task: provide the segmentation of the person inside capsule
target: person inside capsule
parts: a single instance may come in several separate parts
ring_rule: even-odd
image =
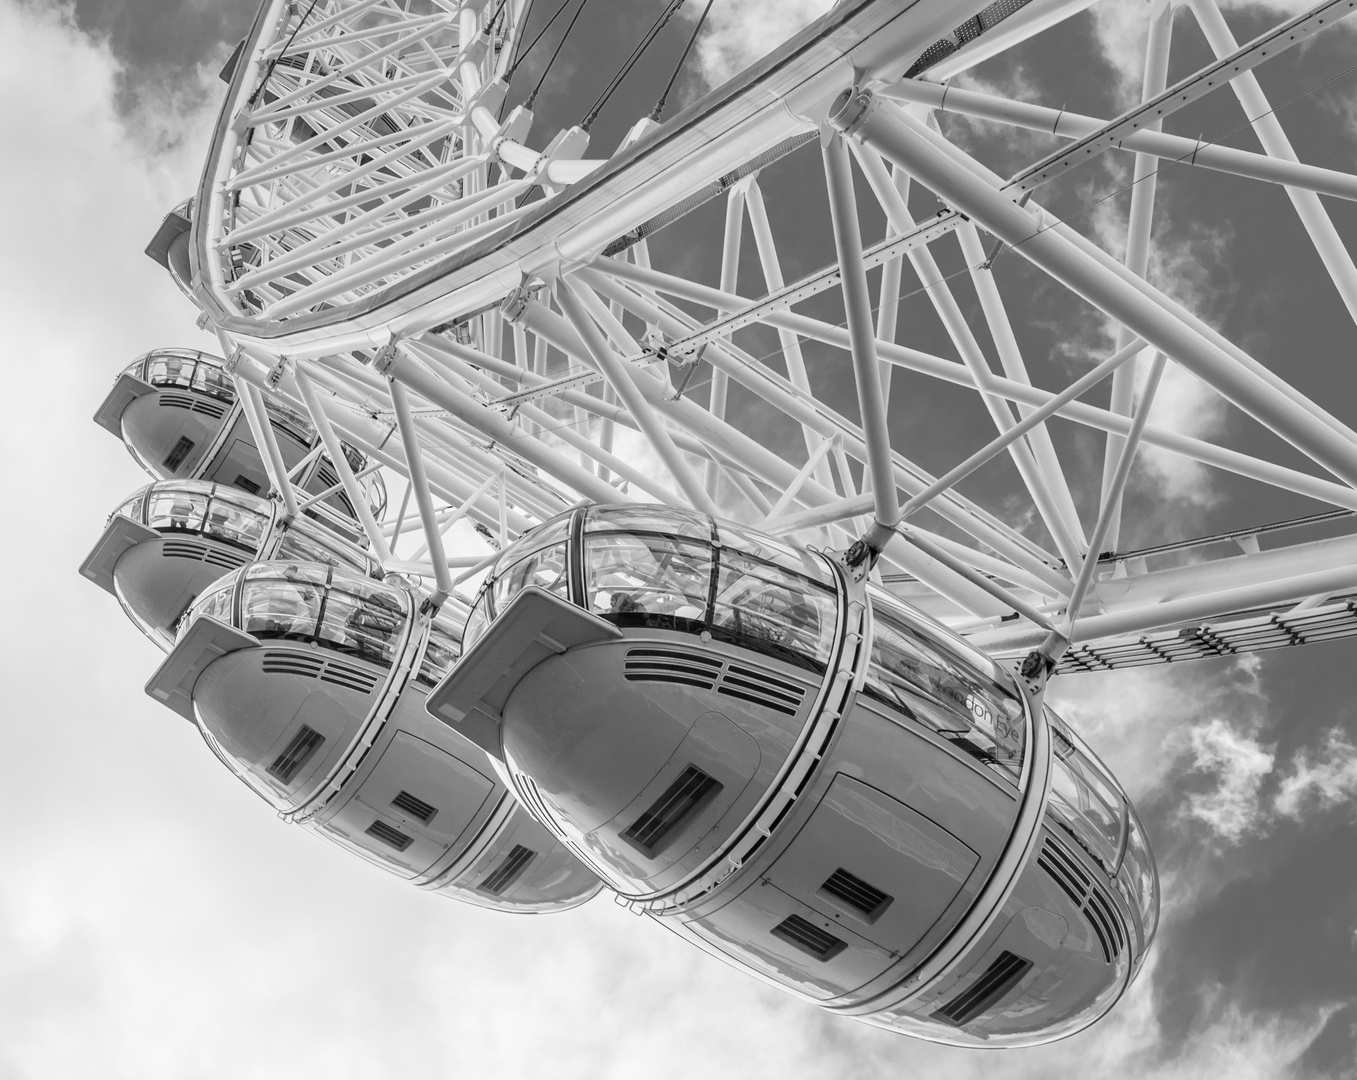
[[[197,596],[225,572],[256,558],[278,557],[343,566],[369,576],[378,576],[381,570],[362,545],[351,539],[343,518],[322,503],[315,503],[305,509],[303,517],[287,523],[281,503],[221,484],[197,480],[173,479],[157,481],[138,490],[110,515],[103,534],[81,567],[82,574],[114,595],[134,623],[164,650],[173,646],[175,624]]]
[[[1075,733],[1049,709],[1034,711],[1011,670],[880,587],[851,594],[848,576],[832,558],[693,511],[634,505],[579,507],[521,535],[491,566],[466,625],[464,657],[427,699],[430,712],[485,746],[529,809],[626,900],[728,961],[830,1009],[934,1040],[992,1046],[1044,1041],[1080,1030],[1110,1008],[1142,965],[1157,924],[1158,881],[1144,831],[1121,786]],[[918,991],[910,974],[934,954],[950,957]],[[1034,732],[1041,723],[1052,732],[1036,761]]]

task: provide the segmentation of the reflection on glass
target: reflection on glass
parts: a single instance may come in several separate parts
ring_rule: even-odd
[[[345,548],[303,519],[296,519],[279,544],[276,557],[280,559],[294,559],[350,568],[368,574],[375,568],[369,559]]]
[[[417,683],[431,688],[444,678],[460,656],[461,648],[454,634],[434,623],[430,628],[430,633],[423,658],[416,676]]]
[[[463,630],[463,650],[470,649],[474,642],[482,636],[492,620],[489,608],[490,600],[489,587],[485,586],[474,603]]]
[[[871,654],[863,693],[928,726],[968,754],[1015,777],[1020,775],[1025,750],[1026,728],[1023,708],[1010,676],[973,649],[954,650],[950,640],[925,633],[926,625],[880,594],[872,592],[873,625]]]
[[[321,587],[311,581],[280,579],[248,582],[242,594],[242,629],[254,636],[309,640],[314,637],[320,613]]]
[[[183,530],[202,531],[209,501],[206,492],[199,490],[191,490],[182,486],[176,486],[168,489],[162,488],[150,492],[147,497],[145,523],[150,527],[161,530]]]
[[[488,579],[496,578],[507,568],[515,564],[533,552],[566,540],[569,534],[573,511],[568,511],[526,532],[502,551],[488,575]]]
[[[511,599],[528,586],[534,586],[563,597],[568,596],[568,587],[566,545],[562,543],[555,546],[539,550],[508,567],[491,585],[491,609],[498,613],[507,607]]]
[[[713,528],[711,520],[698,512],[652,505],[639,504],[630,506],[591,507],[586,514],[585,532],[614,531],[655,533],[680,537],[687,537],[708,541],[712,539]]]
[[[690,622],[702,621],[706,618],[712,559],[710,546],[658,535],[598,534],[586,536],[586,594],[590,611],[603,615],[628,616],[659,615]],[[623,619],[628,625],[645,623],[643,618]]]
[[[235,400],[234,388],[220,361],[214,357],[188,350],[159,350],[138,359],[127,370],[151,385],[159,387],[174,387],[196,390],[228,403]]]
[[[806,576],[755,559],[724,547],[719,554],[719,577],[710,627],[713,637],[777,657],[791,663],[822,672],[827,666],[836,626],[836,598],[833,591]]]
[[[1118,879],[1118,887],[1132,908],[1139,913],[1146,950],[1155,934],[1159,915],[1158,894],[1156,886],[1157,874],[1153,857],[1144,833],[1144,829],[1134,811],[1130,811],[1126,849]]]
[[[1054,755],[1050,806],[1083,848],[1095,857],[1110,874],[1116,873],[1121,844],[1126,805],[1118,787],[1077,734],[1048,709],[1047,713],[1053,738]]]
[[[320,640],[342,651],[369,661],[389,666],[394,661],[396,648],[404,623],[404,609],[399,597],[390,590],[349,579],[342,588],[337,584],[328,591],[325,608],[318,636]]]
[[[624,626],[642,626],[700,633],[816,671],[825,670],[836,633],[837,599],[832,572],[814,554],[722,524],[719,536],[713,519],[697,512],[650,505],[592,507],[584,512],[582,564],[584,596],[573,598],[595,614]],[[464,647],[469,648],[522,588],[533,584],[563,596],[569,595],[569,537],[573,511],[529,532],[500,556],[472,610],[464,632]]]
[[[234,574],[228,582],[199,598],[190,611],[190,618],[210,617],[229,626],[233,621],[233,609],[236,580]]]

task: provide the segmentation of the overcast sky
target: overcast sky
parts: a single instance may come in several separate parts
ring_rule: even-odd
[[[221,88],[214,75],[253,14],[254,0],[0,0],[0,195],[7,210],[0,248],[0,314],[9,376],[0,439],[11,468],[3,542],[8,584],[0,659],[7,688],[0,734],[0,1078],[490,1077],[1249,1077],[1357,1075],[1357,726],[1350,692],[1354,642],[1178,668],[1061,679],[1052,694],[1127,785],[1146,819],[1164,880],[1165,916],[1154,952],[1131,995],[1094,1029],[1050,1048],[994,1054],[937,1048],[826,1016],[721,965],[604,899],[551,919],[497,916],[419,892],[284,824],[216,762],[190,727],[142,693],[159,655],[76,570],[113,506],[145,478],[91,415],[120,367],[152,346],[207,343],[166,275],[140,253],[165,211],[193,188]],[[1350,422],[1357,422],[1351,324],[1308,250],[1282,193],[1246,182],[1164,176],[1155,278]],[[977,82],[1045,104],[1116,114],[1137,92],[1143,0],[1105,0],[1099,8],[975,74]],[[1308,509],[1153,458],[1137,475],[1131,522],[1148,534],[1193,534]],[[658,3],[594,0],[538,100],[536,137],[577,120]],[[758,55],[828,5],[807,0],[720,0],[679,92],[680,105]],[[1348,73],[1281,112],[1304,161],[1357,169],[1357,86]],[[1029,329],[1037,381],[1106,348],[1107,327],[1049,291],[1035,290]],[[1278,103],[1347,68],[1357,37],[1344,27],[1264,68],[1262,82]],[[1255,436],[1186,379],[1166,391],[1157,421],[1247,447]],[[637,113],[647,111],[682,42],[674,33],[595,128],[593,145],[606,153]],[[946,129],[994,162],[1030,160],[1049,145],[955,125]],[[1228,132],[1241,118],[1233,100],[1220,94],[1171,125],[1183,134]],[[891,416],[898,433],[925,431],[937,418],[898,381]],[[1178,16],[1172,73],[1183,74],[1207,58],[1189,15]],[[1078,225],[1116,248],[1125,198],[1083,215]],[[1282,7],[1253,5],[1228,12],[1242,41],[1281,17]],[[951,355],[924,306],[905,308],[914,344]],[[1126,164],[1109,156],[1069,205],[1124,183]],[[1062,442],[1086,496],[1098,466],[1096,453]],[[793,218],[802,195],[769,181],[770,213]],[[1357,236],[1352,203],[1330,207],[1350,245]],[[821,258],[811,237],[788,266]],[[514,94],[536,82],[535,58]],[[812,369],[828,397],[833,374]],[[1022,286],[1020,262],[1002,269]]]

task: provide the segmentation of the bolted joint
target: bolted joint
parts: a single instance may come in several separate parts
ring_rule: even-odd
[[[855,87],[844,91],[835,100],[828,111],[827,122],[830,126],[846,135],[852,135],[864,119],[876,100],[871,91]]]
[[[238,345],[224,361],[223,366],[223,371],[228,375],[234,376],[237,372],[241,360],[245,355],[243,346]]]
[[[383,376],[390,377],[389,373],[398,355],[398,343],[396,339],[392,339],[377,350],[373,355],[371,363],[374,371]]]
[[[280,357],[276,364],[267,371],[264,377],[265,384],[269,390],[276,390],[284,377],[290,369],[290,362],[284,357]]]
[[[533,297],[534,289],[524,283],[508,294],[502,302],[500,308],[502,317],[511,324],[518,324],[522,319]]]

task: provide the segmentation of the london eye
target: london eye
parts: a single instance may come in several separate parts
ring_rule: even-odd
[[[1114,1009],[1152,953],[1162,894],[1149,835],[1121,782],[1045,696],[1062,676],[1259,653],[1357,636],[1357,438],[1347,394],[1315,395],[1303,331],[1285,355],[1227,335],[1157,278],[1159,199],[1180,177],[1281,188],[1331,305],[1357,320],[1357,273],[1332,207],[1357,198],[1353,174],[1300,161],[1255,71],[1342,22],[1357,0],[1324,0],[1241,42],[1213,0],[1138,5],[1142,94],[1121,114],[1006,97],[976,76],[1091,8],[1091,0],[843,0],[722,86],[682,103],[669,98],[712,5],[663,4],[577,124],[543,129],[552,62],[585,5],[527,0],[265,0],[231,59],[199,186],[168,214],[148,245],[218,345],[108,358],[112,387],[94,419],[124,443],[150,484],[108,496],[114,512],[81,568],[165,654],[146,692],[198,729],[212,754],[283,817],[419,888],[499,912],[563,912],[603,892],[715,958],[834,1014],[919,1038],[971,1047],[1027,1046],[1081,1032]],[[1147,460],[1222,477],[1253,515],[1222,532],[1191,536],[1136,491]],[[1186,380],[1231,426],[1206,436],[1164,421],[1155,404]],[[657,100],[628,100],[624,87],[666,33],[686,40]],[[1244,110],[1231,130],[1173,135],[1174,116],[1232,95]],[[1212,58],[1170,81],[1176,18],[1200,28]],[[619,145],[597,146],[592,130],[602,109],[632,110]],[[977,124],[1017,134],[1002,154],[971,136]],[[1125,210],[1114,246],[1087,221]],[[1084,321],[1051,325],[1053,292]],[[1087,178],[1114,155],[1123,181]],[[1253,133],[1262,150],[1234,147],[1236,129]]]

